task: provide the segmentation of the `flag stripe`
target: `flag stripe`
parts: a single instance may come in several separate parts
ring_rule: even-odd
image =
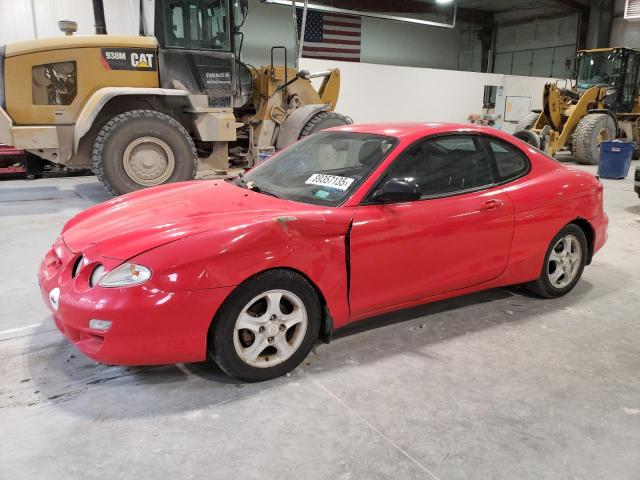
[[[341,53],[356,54],[360,54],[360,49],[332,48],[326,45],[320,47],[305,46],[304,49],[309,52],[320,52]]]
[[[323,41],[330,43],[348,45],[355,45],[360,46],[361,42],[357,40],[347,40],[340,37],[329,36],[325,36]],[[305,42],[305,44],[306,44],[310,42]]]
[[[344,31],[325,29],[323,34],[330,35],[340,35],[347,36],[360,37],[360,31],[357,32],[353,31]]]
[[[360,61],[359,57],[345,57],[343,58],[337,55],[329,56],[318,54],[313,53],[309,54],[304,55],[309,58],[320,59],[331,60],[335,60],[351,62],[358,62]]]
[[[360,29],[361,27],[362,26],[358,23],[354,23],[338,21],[333,21],[325,20],[323,24],[336,27],[343,27]]]

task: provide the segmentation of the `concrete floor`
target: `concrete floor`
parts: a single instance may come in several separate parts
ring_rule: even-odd
[[[38,263],[68,217],[107,196],[93,177],[0,182],[0,264],[3,281],[0,293],[0,479],[91,479],[95,478],[238,479],[298,478],[313,479],[640,479],[640,199],[634,194],[631,176],[626,181],[604,181],[606,208],[611,218],[609,243],[596,257],[573,293],[554,301],[532,298],[518,288],[493,290],[374,319],[342,333],[331,345],[318,345],[304,364],[289,376],[261,384],[244,384],[234,381],[209,364],[138,368],[111,367],[97,364],[81,356],[57,332],[39,295],[35,274]]]

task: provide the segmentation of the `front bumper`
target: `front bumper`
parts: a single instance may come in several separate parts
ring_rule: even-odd
[[[38,276],[43,299],[51,311],[57,328],[85,355],[103,363],[115,365],[151,365],[203,361],[206,357],[207,336],[210,324],[216,311],[230,292],[232,287],[205,290],[176,292],[167,292],[154,287],[153,279],[139,286],[116,288],[90,287],[88,281],[90,274],[98,263],[102,263],[107,271],[119,265],[121,261],[100,256],[94,247],[81,252],[85,260],[76,276],[72,278],[72,270],[80,254],[71,252],[60,237],[47,254],[40,267]],[[90,319],[107,320],[113,322],[108,331],[100,331],[89,328]],[[55,289],[59,289],[58,301],[51,302],[50,293]]]

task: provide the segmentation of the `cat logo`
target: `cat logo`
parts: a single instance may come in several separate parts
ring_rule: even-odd
[[[157,68],[155,60],[156,51],[152,49],[116,48],[102,48],[101,63],[106,70],[150,71],[156,71]]]
[[[149,53],[141,53],[131,52],[131,64],[133,68],[141,68],[148,69],[153,68],[153,54]]]

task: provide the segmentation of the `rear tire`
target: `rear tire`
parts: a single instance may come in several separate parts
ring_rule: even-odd
[[[599,164],[600,143],[613,140],[616,136],[616,126],[612,117],[605,113],[592,113],[584,116],[577,125],[572,136],[572,150],[575,160],[579,163],[593,165]]]
[[[528,290],[537,295],[544,298],[555,298],[560,297],[570,292],[580,279],[587,261],[588,249],[587,239],[582,229],[576,225],[568,224],[552,240],[546,253],[540,277],[534,281],[524,285]]]
[[[196,177],[197,165],[197,154],[194,143],[188,132],[174,119],[163,113],[150,110],[134,110],[117,115],[105,124],[96,137],[92,155],[92,170],[108,191],[115,195],[124,194],[147,187],[168,183],[190,180]]]
[[[303,128],[300,134],[300,139],[319,131],[332,127],[348,125],[353,123],[351,119],[347,116],[330,111],[325,111],[314,114],[308,121]]]
[[[261,273],[241,284],[225,301],[215,316],[209,335],[209,346],[210,354],[221,369],[230,376],[249,382],[265,381],[281,376],[294,369],[306,358],[314,343],[318,339],[321,320],[321,306],[313,286],[302,276],[292,271],[280,269]]]

